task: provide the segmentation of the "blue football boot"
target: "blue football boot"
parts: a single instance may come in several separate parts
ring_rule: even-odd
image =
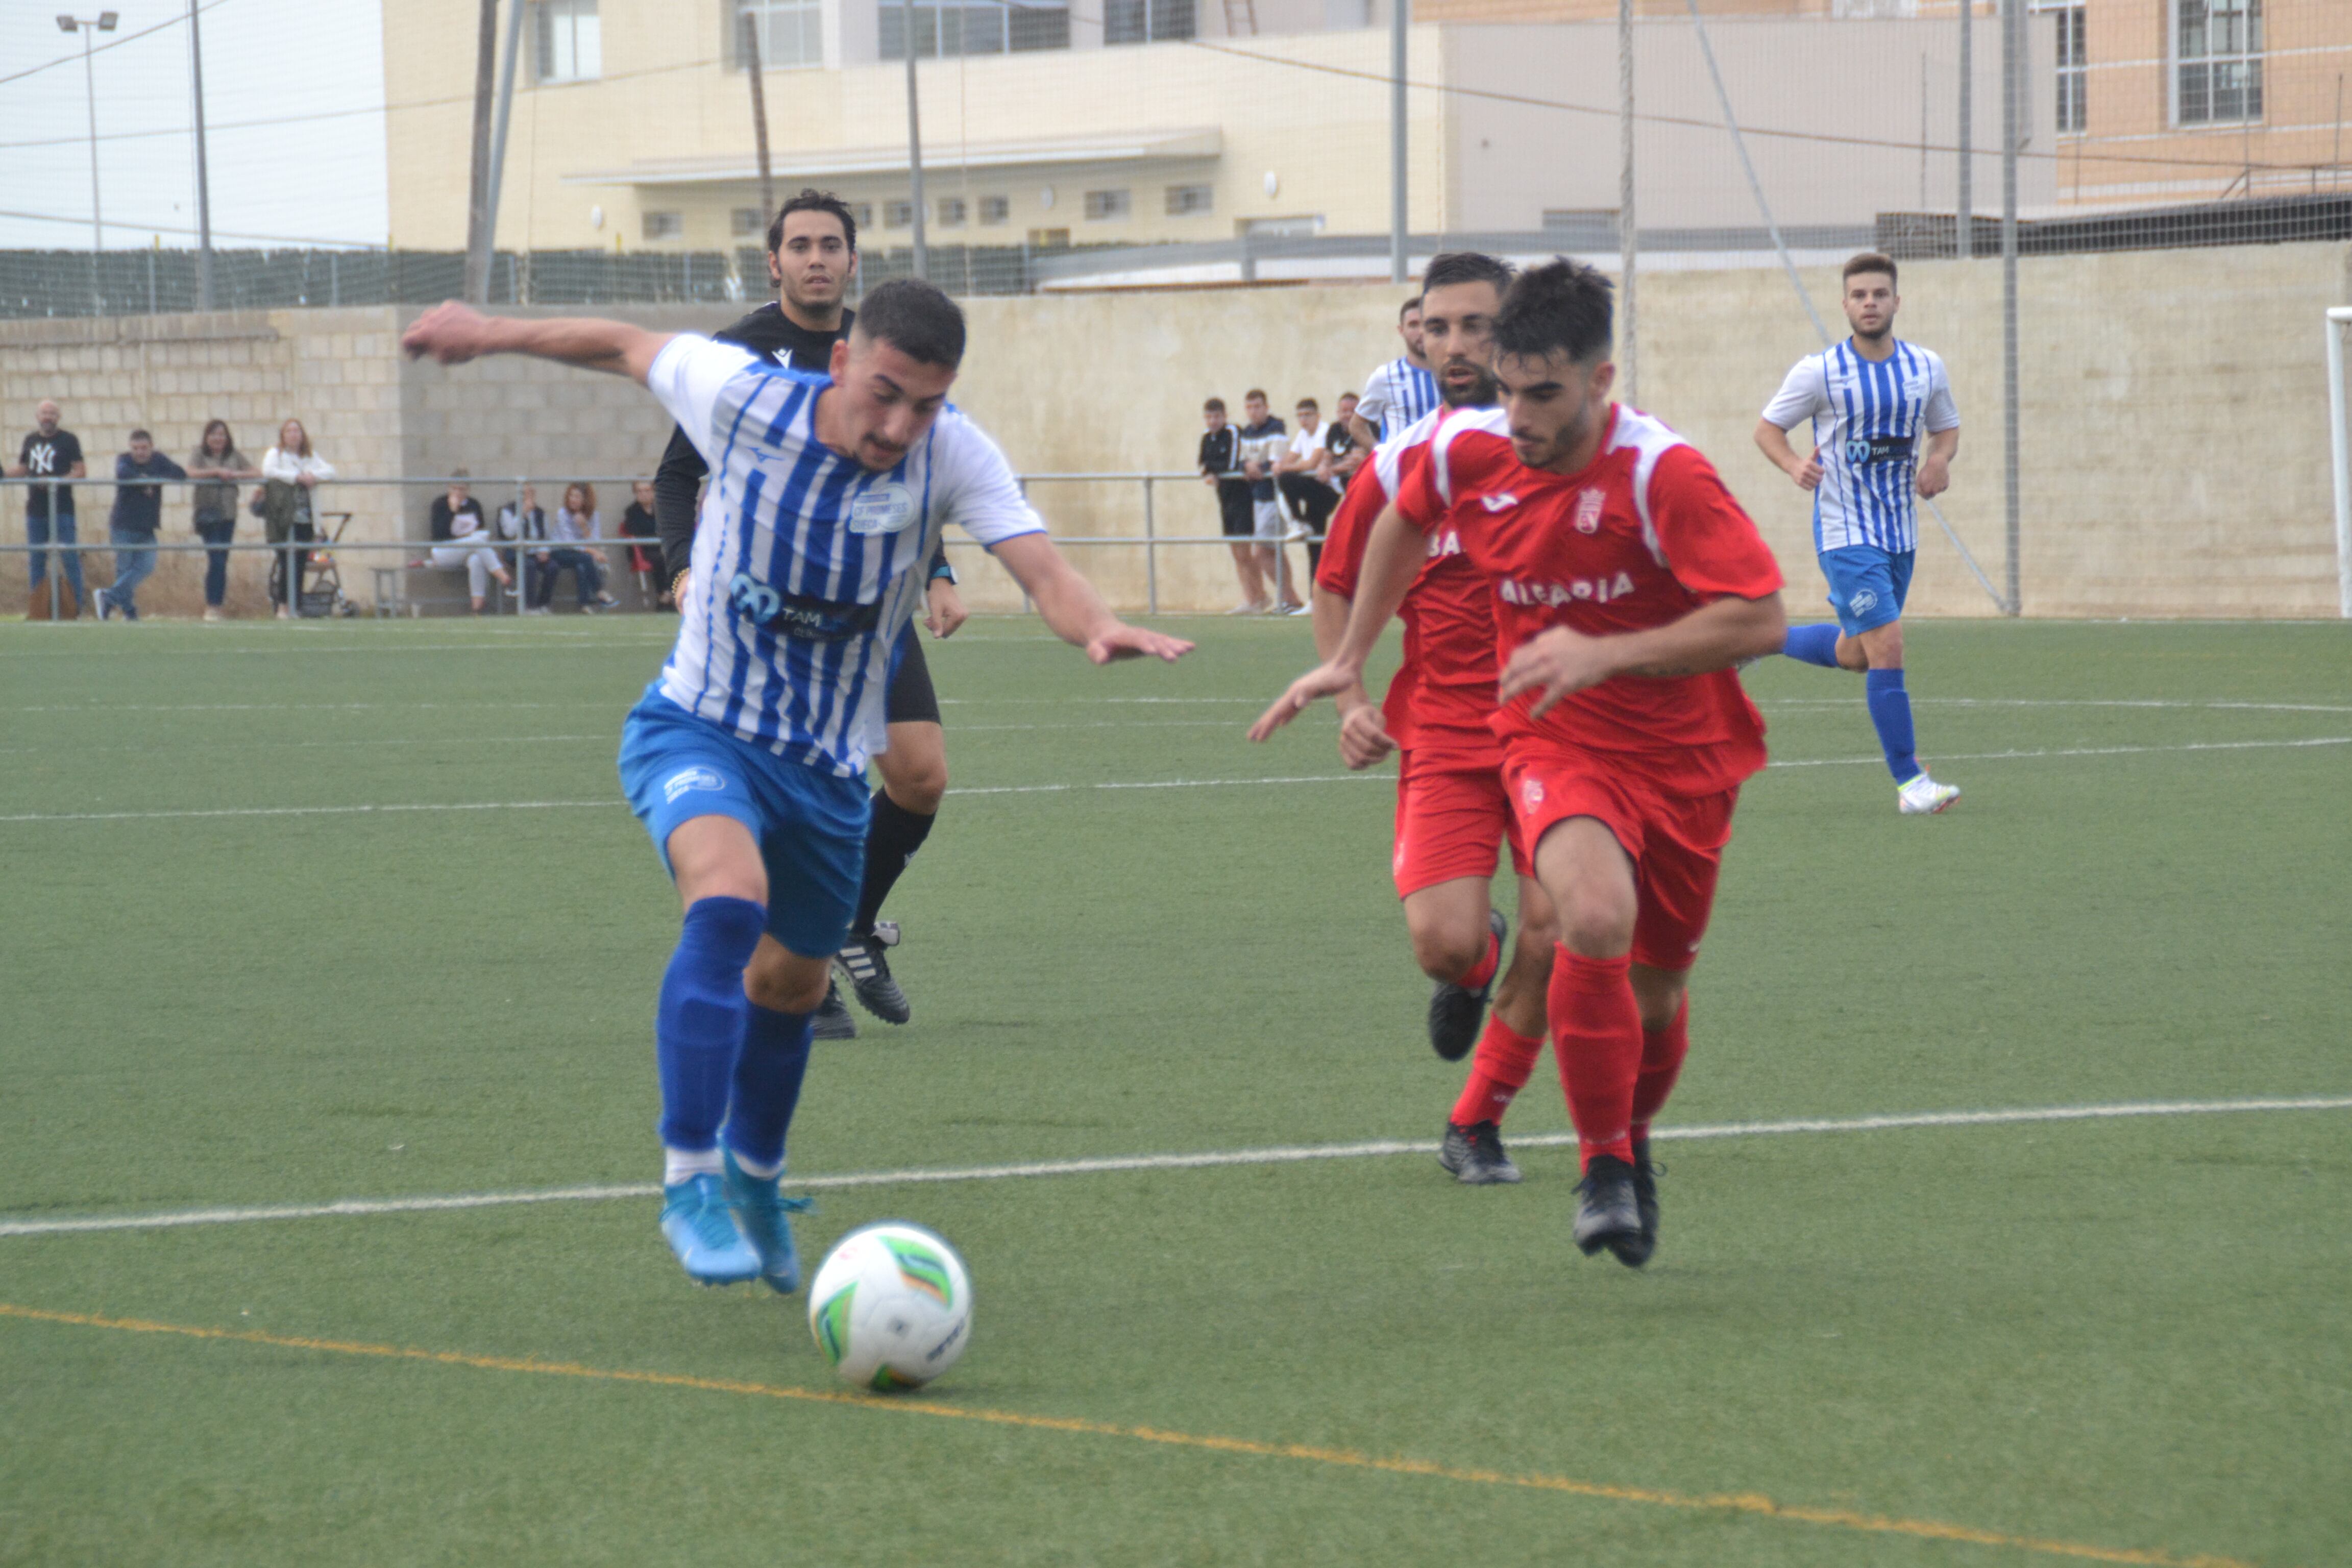
[[[690,1278],[704,1285],[730,1284],[751,1280],[761,1274],[761,1257],[745,1239],[730,1210],[720,1176],[705,1173],[664,1188],[665,1203],[660,1220],[662,1232]]]
[[[742,1170],[731,1148],[725,1151],[724,1194],[746,1239],[759,1258],[759,1275],[778,1293],[790,1294],[802,1284],[802,1273],[790,1216],[811,1208],[812,1200],[783,1197],[780,1192],[781,1176],[761,1179]]]

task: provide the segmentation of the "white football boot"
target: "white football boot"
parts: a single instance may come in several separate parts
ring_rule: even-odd
[[[1962,792],[1958,786],[1936,781],[1924,771],[1898,787],[1898,808],[1901,815],[1927,815],[1940,813],[1958,801]]]

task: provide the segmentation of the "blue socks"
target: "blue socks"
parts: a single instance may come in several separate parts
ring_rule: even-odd
[[[732,1079],[733,1099],[726,1127],[726,1142],[745,1169],[765,1173],[779,1169],[784,1159],[786,1133],[797,1104],[812,1044],[814,1013],[784,1014],[751,1003]]]
[[[1840,634],[1838,624],[1832,622],[1790,626],[1786,634],[1782,653],[1787,657],[1824,668],[1838,668],[1835,649]]]
[[[1902,668],[1871,669],[1865,672],[1866,706],[1880,740],[1889,770],[1897,784],[1906,784],[1922,771],[1916,759],[1912,714]]]
[[[750,1003],[743,991],[743,973],[764,928],[765,911],[761,904],[742,899],[714,897],[697,900],[686,912],[678,942],[660,987],[656,1025],[656,1056],[664,1108],[657,1131],[666,1149],[688,1152],[715,1150],[719,1129],[727,1113],[730,1082],[744,1037]]]

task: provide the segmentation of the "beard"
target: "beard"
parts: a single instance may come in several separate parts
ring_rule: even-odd
[[[1447,407],[1484,406],[1498,401],[1499,384],[1490,371],[1461,360],[1449,360],[1442,369],[1439,385],[1441,401]],[[1475,378],[1469,385],[1458,391],[1446,375],[1457,368],[1468,368]]]

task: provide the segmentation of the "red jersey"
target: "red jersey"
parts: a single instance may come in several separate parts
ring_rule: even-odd
[[[1496,622],[1487,582],[1470,563],[1454,530],[1442,527],[1428,532],[1428,558],[1402,603],[1403,657],[1381,706],[1386,729],[1401,746],[1482,753],[1496,750],[1489,721],[1497,709]],[[1380,513],[1426,458],[1429,443],[1445,411],[1438,409],[1379,446],[1329,521],[1316,578],[1318,584],[1351,601],[1355,597],[1370,531]]]
[[[1444,422],[1396,497],[1399,509],[1416,527],[1458,538],[1470,562],[1491,586],[1500,658],[1554,625],[1600,636],[1657,627],[1721,597],[1761,598],[1783,586],[1777,563],[1759,531],[1705,458],[1658,420],[1612,405],[1597,456],[1576,475],[1530,468],[1517,460],[1501,410],[1465,410]],[[1666,679],[1622,676],[1571,694],[1537,720],[1528,715],[1539,692],[1525,693],[1496,716],[1493,727],[1507,741],[1525,736],[1611,754],[1671,792],[1696,796],[1730,788],[1765,765],[1762,721],[1733,671]]]

